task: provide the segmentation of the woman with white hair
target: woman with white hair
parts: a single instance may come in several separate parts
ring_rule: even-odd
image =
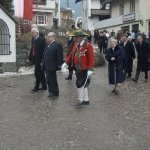
[[[121,47],[118,45],[116,40],[112,38],[110,41],[110,48],[106,51],[106,55],[105,57],[108,62],[108,70],[109,80],[109,84],[111,84],[115,85],[114,89],[112,91],[113,93],[118,94],[118,90],[117,89],[118,83],[123,83],[124,79],[123,72],[123,63],[124,53],[122,47]]]

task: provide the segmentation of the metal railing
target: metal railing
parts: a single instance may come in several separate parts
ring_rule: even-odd
[[[111,10],[109,9],[91,9],[91,15],[111,15]]]
[[[7,34],[0,33],[0,55],[10,55],[10,36],[11,35]]]

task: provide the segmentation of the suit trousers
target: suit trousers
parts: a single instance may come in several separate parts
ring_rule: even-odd
[[[58,96],[59,94],[59,89],[57,80],[56,71],[46,71],[47,82],[49,94],[53,94]]]
[[[72,79],[73,71],[73,67],[71,65],[70,63],[68,68],[69,70],[69,77],[71,77]]]
[[[35,64],[35,71],[36,85],[35,85],[38,89],[41,82],[42,86],[46,86],[46,81],[45,77],[44,70],[43,71],[40,64]]]
[[[138,80],[139,76],[141,71],[140,64],[141,63],[137,62],[137,66],[135,79]],[[148,71],[144,71],[145,73],[145,79],[148,79]]]

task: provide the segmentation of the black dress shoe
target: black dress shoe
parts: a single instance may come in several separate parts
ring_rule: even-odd
[[[133,76],[131,75],[127,75],[126,78],[131,78]]]
[[[145,82],[148,82],[148,79],[145,79]]]
[[[67,80],[72,80],[72,77],[66,77],[68,78],[64,78]]]
[[[80,101],[79,100],[76,104],[77,107],[84,105],[82,104],[84,103]]]
[[[83,100],[82,105],[89,105],[91,103],[88,101],[84,101]]]
[[[51,93],[48,95],[48,98],[52,98],[60,96],[58,95],[60,94],[55,94]]]
[[[39,88],[35,87],[30,91],[34,92],[38,92]]]
[[[38,89],[40,90],[47,90],[47,87],[45,86],[43,86]]]
[[[139,81],[137,79],[133,78],[132,80],[137,83]]]
[[[112,93],[114,93],[116,96],[118,94],[118,90],[114,89],[113,88]]]

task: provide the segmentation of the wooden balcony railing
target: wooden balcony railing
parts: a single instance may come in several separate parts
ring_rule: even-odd
[[[106,16],[111,15],[111,13],[110,9],[91,9],[91,16],[95,16],[93,15],[97,16],[101,16],[100,15]]]

